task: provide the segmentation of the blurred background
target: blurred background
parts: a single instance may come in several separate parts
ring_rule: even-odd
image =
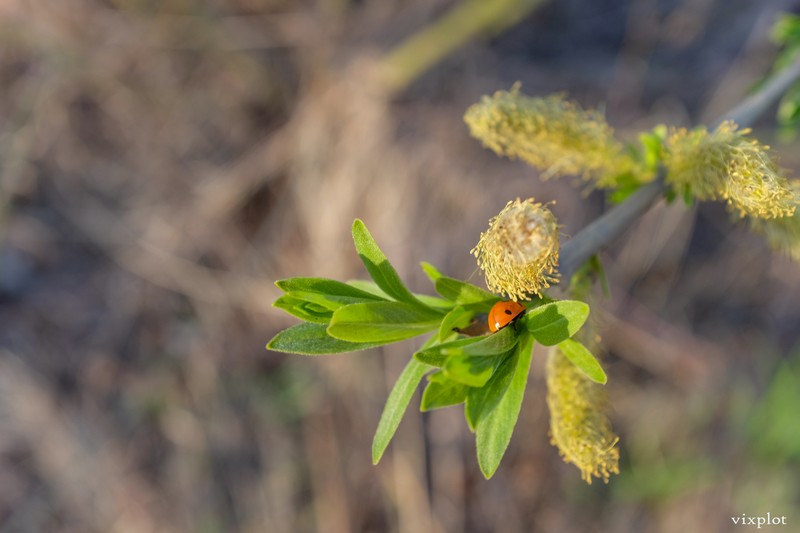
[[[29,0],[0,0],[0,532],[298,531],[449,532],[595,531],[682,532],[733,531],[731,516],[785,515],[784,531],[800,530],[800,266],[776,255],[718,205],[657,205],[603,255],[612,293],[593,308],[605,346],[614,427],[621,437],[621,475],[588,487],[549,443],[542,353],[537,355],[516,432],[496,477],[484,481],[460,407],[422,414],[411,408],[380,466],[370,465],[371,439],[389,388],[418,343],[411,341],[368,352],[311,358],[267,352],[266,341],[297,321],[269,306],[279,294],[272,281],[290,276],[366,277],[349,237],[353,218],[362,218],[413,291],[433,292],[417,263],[427,259],[451,276],[482,282],[469,251],[492,216],[516,196],[550,202],[569,237],[608,208],[604,196],[570,180],[540,182],[534,169],[496,157],[470,138],[461,116],[481,96],[521,81],[527,95],[565,92],[586,106],[600,106],[623,138],[658,124],[689,125],[710,121],[738,102],[769,69],[777,52],[768,35],[778,11],[799,11],[799,2],[726,0],[307,0]],[[798,178],[800,141],[775,138],[773,112],[756,125],[756,136],[779,152],[781,165]]]

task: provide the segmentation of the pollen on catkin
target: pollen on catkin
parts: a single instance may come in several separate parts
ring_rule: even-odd
[[[663,163],[667,169],[666,181],[679,191],[688,189],[697,200],[725,200],[730,208],[741,217],[747,216],[766,219],[790,216],[794,213],[796,203],[787,179],[783,175],[769,152],[770,148],[747,136],[749,129],[739,129],[735,122],[725,121],[711,133],[704,126],[690,131],[682,128],[672,128],[666,138]]]
[[[558,280],[557,268],[559,253],[558,224],[553,214],[545,206],[530,199],[522,201],[518,198],[507,204],[499,214],[490,220],[488,231],[481,234],[478,244],[470,252],[476,256],[479,267],[484,271],[487,286],[490,290],[506,295],[514,301],[525,299],[540,292]]]
[[[613,187],[618,176],[629,172],[647,182],[646,173],[636,169],[636,163],[626,152],[622,143],[615,139],[613,130],[599,111],[582,109],[578,104],[568,101],[561,95],[553,95],[541,98],[527,97],[519,93],[519,86],[515,85],[511,91],[499,91],[491,96],[484,96],[479,103],[472,105],[467,111],[464,118],[473,136],[481,140],[484,145],[500,155],[521,159],[543,172],[544,177],[571,175],[579,176],[599,187]]]
[[[796,261],[800,261],[800,209],[796,208],[793,215],[778,218],[766,219],[750,218],[751,229],[757,233],[763,234],[769,246],[774,250],[787,255]],[[791,180],[790,186],[794,194],[795,206],[800,206],[800,180]]]
[[[591,381],[555,347],[549,353],[546,369],[547,377],[547,403],[550,413],[550,425],[551,441],[558,449],[565,462],[572,463],[580,469],[582,479],[591,485],[593,476],[608,482],[611,474],[618,474],[619,451],[616,445],[619,439],[613,432],[605,411],[608,403],[604,387]]]

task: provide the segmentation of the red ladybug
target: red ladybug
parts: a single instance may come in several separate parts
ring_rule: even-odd
[[[526,308],[522,305],[514,301],[502,301],[494,304],[489,313],[488,318],[488,324],[491,332],[496,332],[507,325],[524,312]]]

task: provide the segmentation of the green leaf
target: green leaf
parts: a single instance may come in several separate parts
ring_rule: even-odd
[[[693,193],[690,185],[687,185],[683,192],[683,200],[685,205],[690,208],[694,205],[695,201],[695,197]]]
[[[427,262],[422,261],[420,264],[423,270],[429,279],[434,283],[435,283],[437,279],[443,277],[442,273],[433,265]]]
[[[333,311],[345,305],[356,303],[383,301],[383,298],[340,282],[333,280],[321,278],[290,278],[283,280],[279,280],[274,284],[286,292],[274,302],[273,306],[284,310],[288,313],[307,321],[318,323],[329,323]]]
[[[467,356],[488,356],[502,354],[512,349],[517,342],[517,331],[512,327],[506,327],[496,333],[482,337],[477,337],[478,342],[465,344],[446,343],[437,346],[440,350],[442,354],[450,356],[462,355]]]
[[[607,298],[611,298],[611,291],[608,279],[602,262],[597,254],[595,254],[590,258],[589,263],[592,267],[599,281],[604,296]]]
[[[444,276],[442,276],[435,280],[435,290],[443,297],[462,306],[479,307],[483,307],[487,310],[496,302],[501,300],[501,298],[476,286],[460,280]]]
[[[340,340],[327,335],[325,324],[302,323],[281,331],[270,340],[266,348],[275,351],[307,355],[321,355],[357,351],[371,348],[385,344],[380,342],[372,343],[359,343]]]
[[[595,285],[599,282],[605,296],[610,298],[610,289],[603,265],[597,254],[593,255],[579,267],[571,279],[569,285],[569,293],[574,298],[581,299],[588,298]]]
[[[455,348],[480,342],[486,337],[472,337],[468,338],[464,338],[452,341],[446,343],[433,345],[427,348],[422,348],[413,355],[417,360],[432,366],[443,367],[449,355],[442,353],[442,347],[449,348]]]
[[[488,356],[497,355],[507,352],[516,344],[517,335],[514,328],[504,328],[497,333],[487,336],[463,338],[429,347],[416,352],[413,356],[420,361],[433,366],[443,367],[447,359],[452,356]]]
[[[578,331],[585,322],[589,314],[589,306],[583,302],[572,300],[562,300],[528,310],[521,320],[537,342],[546,346],[551,346],[571,337]]]
[[[661,163],[663,151],[663,145],[666,138],[667,132],[666,128],[662,126],[658,126],[650,132],[640,133],[639,140],[642,146],[643,152],[643,159],[647,168],[652,171],[656,171]]]
[[[433,382],[443,384],[450,382],[449,378],[444,373],[444,372],[440,370],[436,370],[426,376],[429,382]]]
[[[427,307],[418,300],[405,286],[397,273],[370,234],[363,221],[355,219],[352,229],[352,234],[356,249],[369,274],[379,287],[387,294],[398,301],[407,303],[417,307]]]
[[[771,37],[776,44],[785,45],[800,45],[800,15],[788,13],[780,13],[771,30]]]
[[[625,173],[614,177],[615,189],[608,194],[608,200],[615,205],[623,203],[625,201],[631,196],[642,186],[642,182],[637,177],[630,173]]]
[[[384,301],[373,298],[367,299],[359,297],[345,296],[302,291],[290,291],[284,295],[307,302],[315,304],[321,308],[332,312],[346,305],[357,303],[364,303]]]
[[[282,295],[272,303],[273,307],[279,308],[292,315],[304,321],[325,324],[329,323],[333,313],[330,309],[324,307],[289,295]]]
[[[444,318],[441,322],[438,337],[440,342],[444,342],[446,338],[453,334],[455,328],[463,328],[469,325],[474,315],[474,313],[465,309],[461,306],[457,306],[452,309]]]
[[[592,354],[583,344],[572,339],[568,339],[559,343],[558,347],[563,354],[580,370],[591,380],[604,385],[607,381],[607,376],[598,361]]]
[[[333,280],[324,278],[302,277],[295,277],[276,281],[275,285],[287,293],[292,292],[313,293],[327,295],[348,297],[361,300],[380,300],[384,299],[381,295],[377,295],[371,292],[360,289],[348,284]]]
[[[445,312],[449,312],[453,308],[454,304],[451,302],[442,298],[437,297],[424,294],[413,293],[417,299],[428,307],[437,309]]]
[[[471,431],[475,431],[481,420],[487,416],[499,403],[512,380],[519,358],[516,349],[501,358],[500,363],[491,377],[483,387],[468,389],[465,410],[465,417]]]
[[[457,355],[448,357],[445,362],[443,368],[446,375],[451,379],[472,387],[483,387],[492,375],[500,357],[494,356],[474,356]]]
[[[784,94],[779,103],[777,113],[777,118],[780,125],[783,129],[783,135],[786,136],[800,125],[800,84],[796,84]]]
[[[391,300],[391,297],[384,292],[375,282],[368,280],[349,280],[347,284],[385,300]],[[414,293],[413,296],[427,306],[443,310],[449,310],[453,307],[453,303],[438,297],[422,294],[418,294]]]
[[[372,458],[373,464],[377,464],[380,460],[396,430],[413,395],[424,375],[429,371],[431,367],[412,358],[396,382],[385,404],[372,444]]]
[[[382,299],[391,300],[391,297],[382,290],[374,281],[370,280],[348,280],[346,284],[361,290],[369,293]]]
[[[444,315],[429,309],[416,307],[406,303],[396,302],[374,302],[348,305],[335,311],[328,328],[328,335],[343,340],[355,342],[378,342],[385,343],[397,341],[413,337],[438,328]]]
[[[429,376],[429,382],[423,394],[421,404],[420,411],[426,411],[460,404],[465,401],[468,388],[466,385],[446,378],[442,372],[438,372]]]
[[[532,336],[523,333],[516,349],[518,360],[511,383],[497,406],[486,416],[478,424],[476,432],[476,446],[479,465],[484,476],[488,479],[495,473],[510,441],[521,407],[528,378],[532,355],[533,341]]]

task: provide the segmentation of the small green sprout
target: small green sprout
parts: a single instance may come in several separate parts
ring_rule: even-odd
[[[363,223],[357,219],[353,225],[353,237],[356,249],[373,281],[342,282],[320,278],[292,278],[275,282],[284,293],[273,305],[304,321],[277,334],[267,345],[268,349],[296,354],[315,355],[363,350],[423,335],[431,335],[419,351],[413,354],[389,395],[373,441],[372,454],[374,464],[381,459],[419,383],[428,376],[421,404],[422,411],[463,404],[467,423],[476,436],[478,463],[487,479],[496,471],[508,445],[520,410],[527,382],[535,342],[548,346],[561,345],[567,341],[582,346],[571,339],[587,320],[589,305],[579,301],[566,300],[556,301],[543,297],[524,302],[527,311],[517,320],[493,334],[489,334],[485,316],[501,298],[472,284],[445,276],[427,262],[422,265],[439,296],[416,294],[408,290]],[[583,348],[588,357],[574,360],[577,369],[593,379],[603,373],[597,361]],[[469,324],[484,324],[474,335],[466,335]]]

